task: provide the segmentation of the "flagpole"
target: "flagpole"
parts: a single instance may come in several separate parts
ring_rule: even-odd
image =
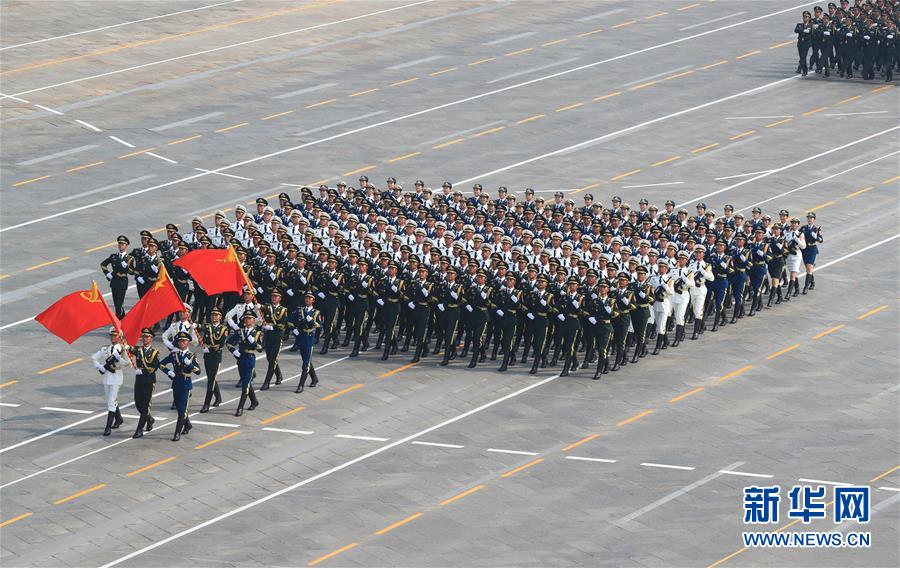
[[[194,321],[190,312],[188,312],[188,320],[191,326],[191,328],[198,341],[198,343],[201,348],[205,348],[204,342],[198,329]],[[164,278],[169,281],[170,285],[173,285],[170,277],[164,264],[161,264],[161,272],[160,276]]]
[[[127,355],[133,369],[137,369],[136,362],[125,340],[124,334],[121,328],[119,319],[114,315],[105,300],[101,294],[100,298],[110,319],[113,323],[114,328],[118,334],[119,338],[119,343]],[[96,281],[92,280],[92,288],[99,291]]]
[[[255,288],[244,270],[243,266],[237,256],[232,244],[228,243],[229,255],[233,257],[247,286],[254,304],[257,306],[257,311],[261,320],[263,319],[260,305],[257,298]]]

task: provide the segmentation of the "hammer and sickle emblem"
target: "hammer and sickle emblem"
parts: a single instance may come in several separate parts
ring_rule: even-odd
[[[80,297],[91,303],[97,303],[101,301],[101,297],[98,289],[96,287],[89,291],[84,291],[80,293]]]

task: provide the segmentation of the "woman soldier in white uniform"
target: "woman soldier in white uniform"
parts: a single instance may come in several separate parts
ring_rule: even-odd
[[[703,318],[704,314],[705,300],[707,292],[706,286],[706,282],[715,280],[709,263],[704,260],[705,254],[705,247],[697,244],[694,248],[694,258],[688,265],[692,275],[692,284],[689,288],[694,317],[694,328],[691,340],[697,340],[699,335],[704,329],[704,323]]]
[[[674,278],[669,272],[669,264],[665,258],[657,259],[657,273],[650,278],[650,283],[655,299],[652,309],[657,333],[656,344],[652,355],[658,355],[661,349],[666,349],[669,345],[667,334],[667,328],[668,318],[672,310],[671,298],[675,295],[674,288]]]
[[[123,422],[117,399],[119,390],[123,382],[123,376],[122,367],[127,355],[125,351],[127,347],[119,342],[119,332],[114,328],[110,328],[109,332],[110,344],[102,347],[91,357],[95,367],[101,375],[104,388],[108,413],[106,425],[103,435],[108,437],[113,429],[118,428]]]

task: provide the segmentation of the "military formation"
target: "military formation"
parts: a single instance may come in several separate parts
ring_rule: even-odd
[[[825,78],[836,72],[841,77],[852,78],[855,70],[865,80],[874,80],[876,71],[887,83],[892,81],[895,67],[900,71],[900,38],[897,31],[900,26],[900,2],[883,0],[856,0],[853,6],[846,0],[841,0],[840,5],[829,2],[827,12],[817,5],[812,12],[806,11],[802,12],[802,21],[794,25],[800,61],[796,72],[806,76],[811,69]]]
[[[659,207],[640,198],[635,209],[615,195],[607,206],[587,193],[576,202],[558,191],[547,201],[529,187],[520,199],[502,186],[493,197],[476,183],[467,197],[446,181],[436,193],[419,181],[407,192],[391,177],[380,191],[363,175],[357,189],[340,182],[337,187],[301,188],[296,202],[285,192],[272,204],[260,197],[251,211],[237,204],[230,217],[218,210],[209,226],[198,216],[183,230],[171,223],[159,241],[148,231],[140,232],[140,246],[129,251],[129,238],[120,235],[116,251],[100,264],[112,287],[116,312],[123,314],[128,278],[134,278],[138,294],[145,294],[165,266],[185,304],[184,310],[142,333],[141,346],[127,348],[136,370],[135,401],[141,416],[135,438],[153,427],[149,401],[159,372],[172,381],[173,403],[179,414],[175,439],[191,429],[187,411],[192,377],[204,369],[208,378],[201,414],[223,401],[217,375],[224,354],[231,353],[237,363],[241,393],[236,416],[259,406],[253,380],[264,375],[260,390],[274,388],[284,381],[282,351],[300,352],[300,380],[295,393],[319,384],[311,356],[346,347],[350,358],[374,349],[383,361],[404,353],[413,363],[432,357],[442,367],[455,363],[471,369],[495,360],[498,372],[522,364],[534,375],[540,368],[559,368],[562,377],[585,369],[595,379],[704,335],[815,289],[814,265],[823,236],[812,211],[803,222],[783,209],[774,219],[755,207],[747,218],[727,203],[720,214],[699,202],[692,213],[669,200]],[[233,246],[249,280],[242,293],[207,294],[174,262],[192,250]],[[108,433],[122,423],[116,399],[125,360],[115,335],[93,358],[107,385]],[[152,344],[158,329],[169,354],[163,357]],[[265,352],[265,375],[255,360]]]

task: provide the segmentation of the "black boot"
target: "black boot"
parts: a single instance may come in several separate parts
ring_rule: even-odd
[[[495,342],[490,359],[492,361],[496,361],[499,348],[499,343]]]
[[[145,431],[149,432],[152,431],[155,422],[155,418],[153,418],[151,414],[148,413],[147,418],[146,424]]]
[[[564,355],[564,363],[562,372],[560,373],[560,377],[564,377],[569,375],[569,372],[572,365],[572,355]]]
[[[187,435],[190,431],[192,428],[192,424],[191,424],[189,416],[185,416],[184,421],[182,432],[183,435]]]
[[[123,424],[124,421],[120,411],[120,409],[117,405],[114,415],[115,419],[111,429],[116,429]]]
[[[304,368],[301,373],[300,381],[296,390],[295,389],[295,393],[302,393],[304,389],[306,381],[308,375],[308,371]]]
[[[499,372],[503,372],[507,370],[509,361],[511,356],[510,353],[505,353],[503,356],[503,360],[501,365],[499,369],[498,370]]]
[[[809,276],[810,280],[810,285],[809,289],[812,290],[816,289],[815,288],[815,278],[814,274],[810,274]]]
[[[275,380],[276,378],[275,384],[276,386],[280,385],[283,381],[283,375],[281,370],[280,365],[275,367]]]
[[[439,366],[447,366],[455,350],[455,346],[450,346],[448,345],[444,352],[442,360]]]
[[[258,406],[258,400],[256,396],[254,388],[251,383],[248,388],[248,397],[250,404],[246,410],[251,411],[255,410]]]
[[[269,389],[270,387],[270,383],[273,373],[272,369],[269,369],[267,373],[263,383],[260,388],[261,391],[265,391]]]
[[[755,311],[757,304],[757,300],[756,296],[752,296],[750,302],[750,310],[748,314],[747,313],[748,317],[752,317],[755,315]]]
[[[721,317],[721,310],[717,308],[715,312],[713,327],[712,327],[711,331],[714,332],[718,331],[719,324]]]
[[[424,347],[424,342],[420,342],[416,347],[414,356],[412,360],[411,359],[411,363],[417,363],[420,361],[420,357]]]
[[[242,416],[243,412],[243,408],[246,401],[247,396],[246,391],[242,390],[241,397],[240,395],[239,403],[235,412],[235,416]]]
[[[661,348],[662,350],[666,350],[669,346],[669,342],[668,335],[669,334],[665,333],[663,334],[662,335],[663,339],[663,343]]]
[[[657,355],[659,354],[662,347],[663,337],[662,333],[657,335],[656,343],[655,347],[652,353],[653,355]]]
[[[176,424],[175,431],[173,436],[172,441],[179,441],[181,437],[184,420],[184,417],[180,414],[177,419]]]
[[[783,301],[783,295],[782,291],[780,287],[779,286],[776,290],[776,299],[775,304],[777,305],[782,303]]]
[[[147,414],[141,414],[137,427],[133,435],[133,438],[139,438],[143,437],[143,430],[147,420]]]
[[[802,292],[803,295],[807,294],[807,293],[810,288],[810,275],[807,274],[804,279],[804,284]]]
[[[691,339],[692,340],[696,340],[699,338],[700,328],[702,321],[703,320],[695,319],[694,324],[693,333]]]
[[[529,373],[533,375],[537,373],[539,365],[541,358],[540,354],[536,354],[534,358],[534,360],[533,364]]]
[[[320,355],[325,355],[328,353],[329,347],[329,339],[326,338],[323,340],[323,344],[319,352]]]
[[[622,350],[617,348],[615,356],[615,360],[613,365],[610,371],[614,372],[619,370],[621,366],[621,362],[623,354]]]
[[[586,350],[585,357],[581,365],[581,369],[587,369],[590,363],[593,358],[594,352],[594,346],[592,345]]]
[[[473,349],[472,356],[470,361],[468,365],[468,368],[475,368],[478,360],[479,353],[477,349]]]
[[[594,375],[592,380],[599,380],[600,376],[605,368],[606,359],[601,356],[598,360],[598,364]]]
[[[631,360],[631,364],[636,364],[642,351],[643,346],[643,342],[639,341],[636,346],[634,354]]]
[[[770,291],[766,307],[771,307],[773,301],[776,295],[776,289],[773,287]],[[780,291],[780,287],[778,290]]]
[[[310,388],[314,388],[318,385],[319,381],[317,376],[316,371],[312,364],[310,362],[309,369],[309,374],[311,379]]]
[[[410,346],[411,340],[411,333],[406,336],[403,347],[400,351],[400,352],[404,353],[408,352]]]
[[[742,302],[736,302],[734,305],[733,314],[730,323],[734,325],[737,321],[740,313],[740,310]]]
[[[389,355],[391,346],[391,342],[387,341],[386,343],[385,341],[383,353],[381,359],[383,361],[388,360]]]
[[[107,420],[105,428],[102,436],[107,436],[111,435],[111,430],[113,421],[115,417],[115,411],[108,411]]]
[[[674,348],[680,344],[684,330],[684,325],[675,325],[675,336],[671,346]]]

